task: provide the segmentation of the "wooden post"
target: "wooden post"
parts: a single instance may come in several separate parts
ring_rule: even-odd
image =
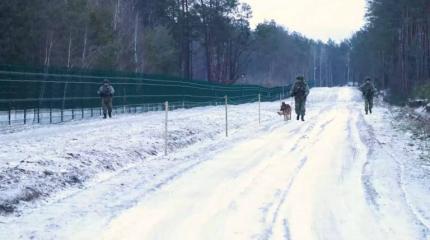
[[[10,126],[11,124],[11,110],[9,106],[8,113],[8,122]]]
[[[40,107],[38,107],[37,110],[37,123],[40,124]]]
[[[164,133],[165,143],[165,147],[164,151],[166,157],[167,156],[168,142],[168,115],[169,105],[167,100],[165,103],[165,129]]]
[[[27,120],[26,117],[27,113],[26,115],[26,110],[24,107],[24,123],[25,125],[27,121],[25,120]]]
[[[228,96],[225,96],[225,127],[226,137],[228,137]]]
[[[258,94],[258,115],[259,125],[261,125],[261,94]]]

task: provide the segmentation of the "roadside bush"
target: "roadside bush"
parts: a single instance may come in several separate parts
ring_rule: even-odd
[[[414,91],[413,92],[413,97],[416,98],[422,99],[426,99],[430,100],[430,83],[428,83],[423,85],[415,87]]]

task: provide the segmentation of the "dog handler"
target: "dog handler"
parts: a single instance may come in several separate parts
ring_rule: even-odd
[[[300,116],[302,121],[305,121],[304,118],[306,111],[306,103],[307,97],[309,94],[309,86],[306,81],[305,81],[303,76],[298,76],[291,90],[290,94],[295,100],[295,111],[297,115],[297,120],[300,120]]]

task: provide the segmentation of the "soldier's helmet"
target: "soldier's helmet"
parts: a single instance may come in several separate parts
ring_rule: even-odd
[[[108,79],[104,79],[103,82],[105,84],[110,84],[110,81]]]
[[[304,76],[300,75],[295,78],[298,80],[304,80]]]

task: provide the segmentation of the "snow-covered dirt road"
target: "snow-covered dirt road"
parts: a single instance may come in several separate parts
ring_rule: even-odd
[[[202,140],[202,144],[178,151],[170,157],[170,161],[188,160],[153,175],[153,179],[139,180],[139,174],[146,177],[148,169],[140,169],[139,165],[97,182],[82,190],[51,203],[31,210],[23,210],[22,216],[0,218],[0,239],[75,239],[236,239],[273,239],[302,240],[325,239],[329,240],[358,239],[430,240],[430,194],[429,159],[422,158],[423,154],[417,144],[412,145],[410,136],[394,129],[390,122],[395,120],[389,109],[383,106],[376,107],[374,115],[368,116],[363,115],[360,92],[351,88],[311,89],[308,105],[307,121],[303,123],[295,121],[284,123],[279,118],[265,119],[261,127],[250,123],[243,129],[239,129],[226,141],[217,136],[210,140]],[[277,102],[264,107],[275,111]],[[165,166],[169,165],[160,155],[158,159]],[[155,159],[151,166],[155,170],[157,163]]]
[[[378,117],[370,116],[365,120],[362,113],[359,94],[350,89],[342,89],[327,95],[327,99],[318,104],[311,99],[312,113],[307,123],[290,123],[258,138],[238,144],[230,150],[218,155],[212,160],[200,166],[164,188],[113,221],[102,237],[106,239],[306,239],[427,239],[429,236],[427,219],[415,212],[404,191],[400,171],[402,158],[407,159],[407,155],[400,155],[395,149],[387,148],[379,143],[371,124]]]

